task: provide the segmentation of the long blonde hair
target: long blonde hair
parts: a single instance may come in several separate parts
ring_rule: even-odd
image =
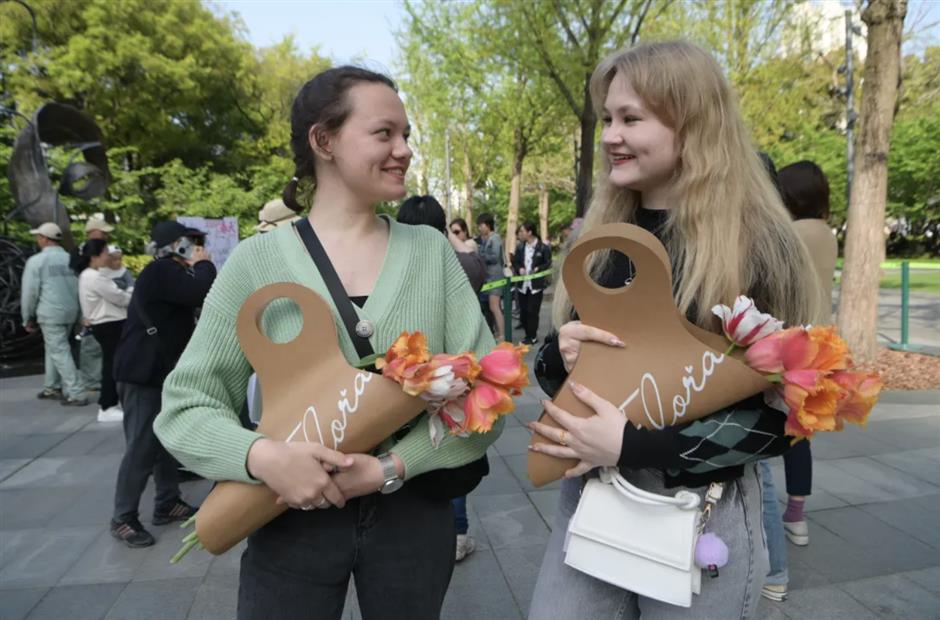
[[[813,267],[806,248],[799,239],[777,191],[746,130],[734,96],[717,63],[701,48],[684,40],[643,44],[616,52],[600,62],[589,84],[595,108],[600,116],[610,85],[616,74],[621,74],[660,120],[675,131],[681,154],[673,181],[677,205],[668,212],[663,234],[677,280],[674,294],[678,309],[701,327],[714,330],[717,326],[710,308],[719,303],[730,305],[738,294],[754,295],[761,309],[792,325],[810,322],[822,303],[815,287]],[[641,194],[610,183],[610,162],[601,156],[594,195],[581,232],[605,223],[620,222],[634,223]],[[563,282],[559,281],[553,304],[553,319],[557,328],[571,319],[572,306]],[[590,270],[596,277],[604,270],[609,253],[597,252],[591,257]]]

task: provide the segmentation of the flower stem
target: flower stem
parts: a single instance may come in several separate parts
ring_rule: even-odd
[[[724,355],[730,355],[733,350],[734,350],[736,346],[734,342],[731,342],[730,346],[728,348],[725,352]]]
[[[197,537],[191,540],[189,536],[184,539],[184,544],[176,554],[170,559],[170,563],[174,564],[180,561],[192,548],[197,546],[202,547]]]
[[[179,525],[180,529],[185,529],[194,524],[196,519],[196,514],[195,514],[185,521]]]

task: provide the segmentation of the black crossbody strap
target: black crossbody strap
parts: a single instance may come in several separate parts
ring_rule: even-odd
[[[294,224],[301,238],[317,268],[331,296],[350,337],[360,358],[364,358],[374,355],[374,350],[368,339],[359,336],[356,332],[356,326],[359,320],[352,303],[329,258],[308,219],[302,218]]]

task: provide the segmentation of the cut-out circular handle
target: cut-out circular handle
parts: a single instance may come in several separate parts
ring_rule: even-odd
[[[237,319],[237,335],[244,353],[251,366],[259,373],[285,367],[293,361],[303,359],[311,365],[318,359],[342,356],[337,339],[335,326],[329,305],[311,289],[297,284],[284,282],[268,285],[251,294],[243,304]],[[261,330],[263,311],[276,299],[290,299],[300,308],[303,323],[299,334],[288,343],[274,343]]]
[[[614,297],[623,298],[618,304],[629,303],[631,307],[641,300],[647,308],[675,307],[672,292],[670,261],[660,241],[652,234],[637,226],[621,223],[614,223],[599,226],[585,234],[571,250],[563,266],[563,280],[572,302],[582,320],[588,322],[602,318],[606,310],[607,303]],[[636,267],[636,275],[628,286],[615,289],[605,288],[595,282],[588,271],[587,259],[593,252],[607,249],[619,251],[628,257]]]

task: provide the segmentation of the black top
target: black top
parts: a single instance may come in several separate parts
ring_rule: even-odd
[[[714,482],[733,480],[743,475],[743,463],[782,454],[789,448],[790,440],[783,432],[785,415],[765,405],[759,394],[700,420],[656,430],[639,429],[631,424],[625,424],[618,466],[622,469],[655,468],[664,469],[666,487],[698,487]],[[556,334],[550,334],[536,358],[535,373],[540,385],[547,394],[554,396],[567,377]],[[633,277],[634,269],[629,259],[619,252],[612,252],[608,263],[598,280],[601,285],[613,288],[622,286]],[[639,208],[636,214],[637,224],[661,239],[667,212]],[[736,433],[712,433],[704,428],[707,423],[712,428],[733,426]],[[708,466],[707,462],[720,463],[715,468]]]
[[[187,345],[195,328],[196,310],[203,302],[216,276],[216,267],[209,261],[201,261],[191,268],[170,257],[155,259],[144,268],[136,282],[119,344],[115,354],[114,372],[116,381],[160,387]],[[156,335],[148,335],[146,323],[151,323],[157,330]],[[137,305],[142,305],[146,317],[141,316]]]
[[[538,273],[546,270],[550,268],[552,264],[552,256],[550,246],[538,239],[535,245],[532,262],[532,273]],[[513,275],[520,275],[520,271],[525,267],[525,253],[526,243],[520,242],[517,246],[512,258],[511,263]],[[533,290],[543,290],[549,284],[548,275],[543,277],[532,279],[531,284]],[[521,282],[516,285],[521,290],[523,283]]]

